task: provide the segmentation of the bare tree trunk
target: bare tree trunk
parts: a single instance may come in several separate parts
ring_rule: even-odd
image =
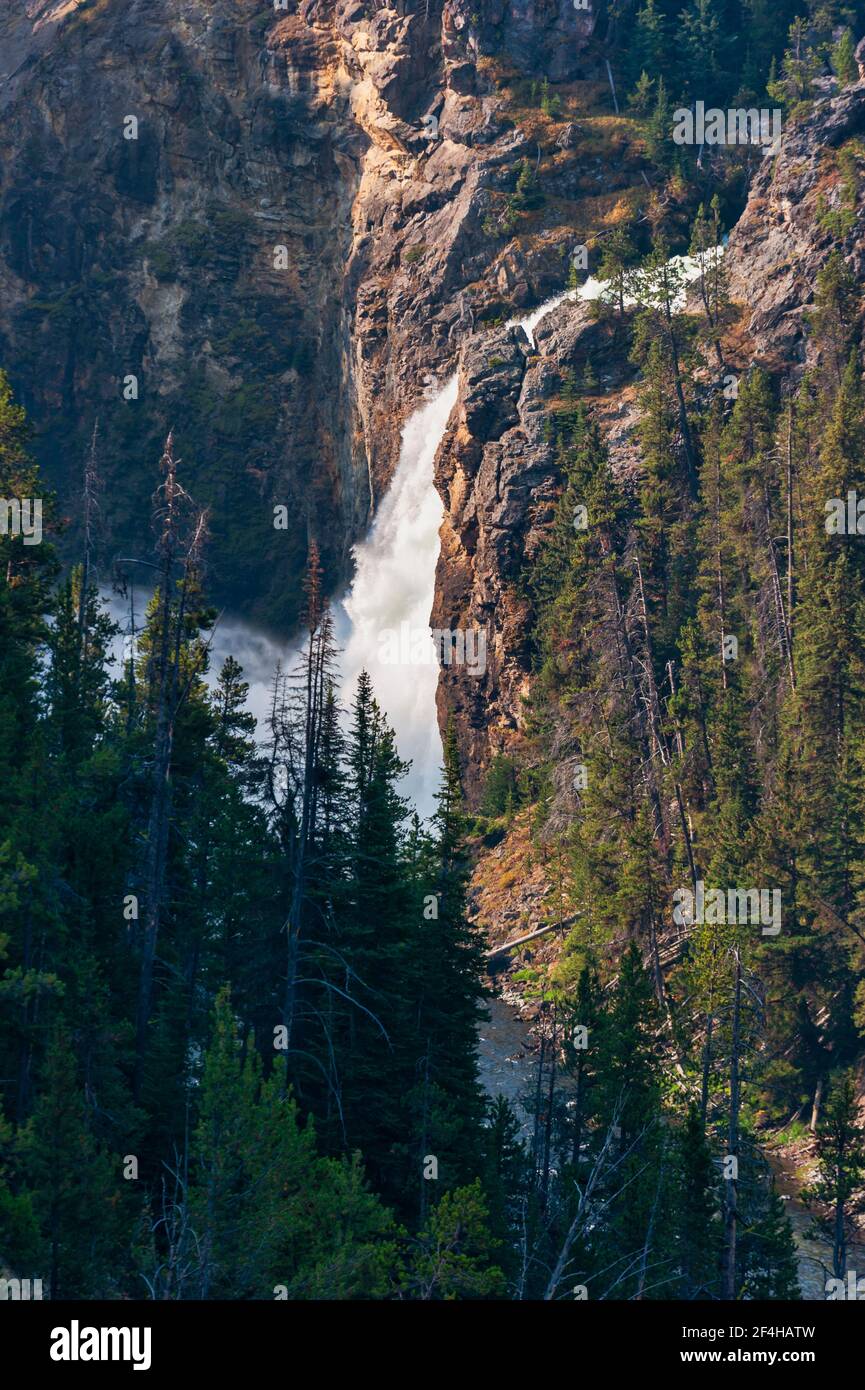
[[[286,983],[283,1007],[283,1022],[286,1029],[286,1048],[291,1049],[297,1009],[297,986],[309,850],[315,823],[315,777],[320,734],[320,720],[325,661],[324,633],[319,624],[317,611],[310,616],[310,634],[307,658],[304,736],[304,761],[301,794],[301,811],[294,868],[294,880],[287,924],[287,954]]]
[[[676,396],[678,405],[679,426],[686,458],[690,483],[693,494],[696,495],[698,483],[696,455],[687,412],[675,327],[673,322],[671,298],[667,278],[667,273],[665,269],[664,278],[665,289],[664,320],[670,350]]]
[[[159,655],[156,674],[156,728],[151,798],[148,819],[143,878],[144,899],[143,932],[136,1029],[136,1067],[133,1098],[138,1101],[141,1095],[147,1030],[150,1016],[154,962],[159,928],[166,859],[168,812],[170,793],[170,769],[173,741],[173,712],[170,707],[171,587],[176,541],[173,510],[166,523],[163,558],[160,578],[159,631]]]
[[[789,652],[791,687],[795,690],[795,673],[793,643],[795,588],[794,522],[793,447],[793,406],[791,397],[788,410],[787,464],[786,473],[787,562],[787,628]]]
[[[557,1259],[544,1294],[544,1301],[550,1301],[554,1299],[563,1279],[570,1257],[570,1253],[583,1225],[595,1189],[607,1167],[615,1137],[621,1111],[621,1101],[616,1106],[605,1136],[603,1145],[594,1163],[583,1191],[575,1183],[579,1196],[576,1213],[566,1234]]]
[[[641,1254],[638,1284],[635,1300],[642,1301],[645,1289],[649,1255],[651,1250],[664,1175],[666,1165],[663,1147],[658,1168],[658,1174],[654,1198],[647,1227],[646,1236]]]
[[[166,477],[162,487],[163,523],[160,545],[163,560],[160,567],[159,650],[155,679],[156,721],[151,795],[142,879],[145,901],[136,1026],[136,1064],[133,1091],[135,1100],[140,1100],[152,999],[154,966],[166,872],[171,798],[170,780],[174,727],[178,701],[178,678],[187,592],[204,533],[206,514],[200,514],[186,553],[183,584],[177,613],[173,611],[174,566],[178,555],[181,504],[190,501],[178,482],[173,451],[173,433],[169,433],[162,460]]]
[[[619,113],[619,109],[615,85],[609,60],[606,60],[606,65],[613,101],[614,109],[617,116]]]
[[[822,1074],[818,1079],[813,1100],[811,1116],[809,1126],[809,1130],[812,1134],[816,1132],[821,1109],[824,1084],[824,1078]]]
[[[657,748],[663,766],[672,774],[672,766],[661,715],[660,700],[654,675],[653,652],[639,551],[635,555],[638,582],[641,614],[646,651],[646,672],[649,689],[649,714],[654,743]],[[683,790],[679,781],[674,774],[672,778],[679,816],[693,887],[696,894],[697,876]]]
[[[764,484],[764,510],[766,529],[766,543],[768,551],[772,578],[773,595],[776,609],[776,616],[781,642],[782,652],[787,668],[791,689],[795,691],[795,681],[790,630],[772,533],[772,527],[768,491]]]
[[[645,725],[644,711],[639,696],[639,686],[636,670],[636,663],[626,617],[619,590],[617,573],[614,568],[612,575],[612,587],[617,629],[624,658],[623,686],[630,694],[642,749],[647,794],[652,811],[654,835],[667,850],[667,838],[660,793],[656,782],[649,735]]]
[[[678,779],[673,783],[679,805],[683,833],[689,864],[690,873],[695,894],[697,890],[697,874],[693,850],[693,835],[690,816],[685,805],[681,787]],[[674,716],[673,723],[676,742],[677,755],[681,762],[684,758],[684,742],[678,718]],[[676,691],[673,664],[671,659],[667,664],[667,669],[670,688],[671,700],[675,700]]]
[[[716,571],[717,593],[719,609],[722,688],[726,691],[728,684],[727,680],[725,647],[726,637],[726,601],[722,557],[721,524],[721,489],[720,446],[718,449],[716,459],[715,534],[716,538]]]
[[[707,1123],[710,1070],[711,1072],[713,1026],[714,1020],[712,1014],[707,1014],[702,1060],[701,1093],[700,1111],[701,1121],[704,1131]]]

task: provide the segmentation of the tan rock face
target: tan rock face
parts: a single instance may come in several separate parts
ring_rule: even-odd
[[[533,255],[497,290],[493,266],[502,244],[481,229],[493,189],[512,187],[524,139],[497,116],[498,103],[475,71],[485,34],[516,47],[530,11],[427,0],[376,9],[357,0],[288,0],[283,11],[251,0],[7,0],[0,18],[0,200],[0,355],[37,427],[37,455],[73,519],[80,466],[95,417],[99,416],[107,497],[103,558],[136,545],[145,553],[161,438],[174,425],[190,492],[213,512],[210,586],[219,600],[281,625],[294,622],[308,538],[317,536],[333,587],[348,575],[351,545],[364,530],[396,462],[400,425],[429,378],[447,369],[481,302],[549,294],[562,259]],[[588,31],[566,0],[557,0],[538,31],[537,63],[565,32],[573,65]],[[291,532],[273,531],[273,508],[282,503],[296,522]],[[130,377],[138,398],[123,399]]]

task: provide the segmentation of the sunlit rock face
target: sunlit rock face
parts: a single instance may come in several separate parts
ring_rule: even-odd
[[[174,425],[186,486],[211,512],[210,585],[217,598],[282,626],[295,621],[308,537],[317,536],[332,587],[348,576],[351,544],[364,532],[397,462],[402,424],[429,382],[452,367],[458,343],[483,305],[533,303],[561,281],[561,253],[549,244],[511,260],[505,275],[495,263],[502,246],[482,229],[492,195],[513,185],[525,141],[499,114],[496,93],[478,68],[486,33],[511,35],[515,49],[531,13],[511,6],[504,30],[494,5],[415,0],[389,9],[351,0],[269,4],[246,0],[6,0],[0,20],[0,356],[37,427],[36,451],[72,522],[68,545],[74,546],[81,460],[98,416],[105,483],[103,555],[149,544],[149,512],[162,436]],[[564,2],[539,18],[538,74],[564,23],[577,56],[588,28]],[[273,507],[287,506],[293,526],[274,530]]]
[[[778,370],[804,364],[806,352],[805,311],[812,300],[818,273],[835,247],[843,252],[860,283],[865,275],[865,247],[859,218],[841,242],[827,225],[820,209],[837,207],[842,193],[835,153],[845,142],[865,134],[865,80],[817,104],[807,120],[786,128],[776,150],[767,153],[753,180],[747,207],[730,236],[728,251],[730,286],[734,300],[746,306],[749,347],[758,358]]]

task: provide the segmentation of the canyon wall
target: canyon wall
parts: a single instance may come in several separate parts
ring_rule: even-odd
[[[476,804],[491,756],[517,747],[525,727],[531,660],[527,637],[528,605],[522,580],[550,519],[562,484],[554,447],[543,424],[560,403],[565,381],[579,382],[589,363],[598,384],[590,391],[591,406],[609,446],[613,470],[626,487],[637,465],[635,392],[628,357],[628,334],[617,335],[613,320],[597,321],[590,307],[571,296],[539,324],[533,347],[519,327],[470,338],[460,352],[458,401],[437,459],[436,480],[446,508],[434,614],[436,628],[482,628],[487,638],[487,668],[481,678],[456,663],[443,670],[439,686],[440,722],[456,719],[470,799]],[[722,341],[728,372],[740,376],[759,366],[783,379],[799,377],[808,360],[806,320],[819,271],[838,245],[860,282],[865,278],[865,245],[858,214],[840,243],[836,228],[827,226],[826,211],[838,208],[844,195],[834,149],[865,131],[865,81],[819,103],[807,120],[788,129],[777,150],[766,154],[755,174],[744,211],[730,234],[725,256],[733,311]],[[690,289],[687,309],[700,313],[696,289]],[[708,384],[717,371],[708,359],[702,375]]]
[[[402,423],[430,385],[459,363],[459,396],[435,469],[445,510],[433,621],[440,628],[482,627],[487,635],[487,670],[446,667],[439,685],[439,720],[456,719],[470,797],[476,799],[491,755],[520,742],[530,670],[523,575],[551,516],[561,479],[544,419],[591,363],[594,405],[623,479],[635,468],[635,404],[625,333],[570,299],[540,323],[534,342],[507,321],[564,289],[574,246],[599,241],[624,218],[657,219],[684,235],[692,209],[653,205],[655,176],[636,125],[615,111],[591,14],[564,0],[416,0],[376,9],[360,0],[80,0],[9,0],[0,22],[0,357],[35,426],[35,451],[68,519],[67,554],[76,555],[81,467],[95,423],[103,482],[98,554],[105,574],[113,555],[149,556],[151,500],[163,436],[174,425],[185,486],[210,512],[209,589],[222,604],[284,629],[296,622],[309,539],[319,541],[331,590],[349,577],[351,545],[365,530],[395,466]],[[841,176],[832,152],[865,126],[865,85],[825,98],[754,168],[748,200],[726,249],[731,291],[738,310],[724,342],[731,370],[799,371],[805,350],[804,321],[817,273],[835,242],[819,209],[838,201]],[[863,240],[851,230],[843,250],[861,277]],[[273,508],[288,507],[289,528],[274,529]],[[544,81],[556,83],[556,101],[545,101]]]
[[[501,115],[478,57],[485,40],[523,70],[577,72],[593,21],[566,2],[481,6],[480,16],[459,0],[386,6],[327,0],[10,0],[0,18],[0,357],[36,428],[35,451],[68,519],[67,549],[75,555],[82,462],[97,420],[104,493],[99,551],[104,570],[117,552],[145,559],[150,547],[150,509],[162,439],[175,427],[185,486],[210,511],[209,588],[222,603],[283,628],[295,622],[309,537],[318,539],[331,588],[349,573],[351,545],[363,532],[396,462],[400,425],[432,375],[446,370],[476,316],[529,302],[561,283],[564,238],[498,259],[502,244],[482,226],[492,203],[514,184],[528,139]],[[289,530],[274,530],[273,508],[288,507]]]

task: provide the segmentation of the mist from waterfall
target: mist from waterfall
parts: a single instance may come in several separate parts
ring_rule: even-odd
[[[367,537],[353,547],[355,574],[347,593],[333,604],[334,634],[339,653],[340,700],[348,713],[362,669],[370,674],[377,699],[395,733],[399,755],[412,766],[399,788],[425,818],[434,810],[442,757],[435,702],[438,669],[430,636],[428,660],[415,665],[389,664],[382,638],[390,631],[398,633],[404,625],[415,635],[429,631],[443,507],[433,482],[433,461],[457,395],[457,373],[452,374],[405,422],[397,467]],[[247,706],[256,717],[261,738],[271,706],[273,676],[278,662],[287,675],[298,666],[301,640],[283,641],[231,614],[223,614],[212,633],[207,683],[212,686],[227,655],[240,662],[249,688]],[[103,597],[115,622],[126,635],[130,626],[129,600],[103,589]],[[135,627],[140,632],[152,590],[142,586],[135,589]],[[129,635],[116,639],[113,656],[119,662]]]

